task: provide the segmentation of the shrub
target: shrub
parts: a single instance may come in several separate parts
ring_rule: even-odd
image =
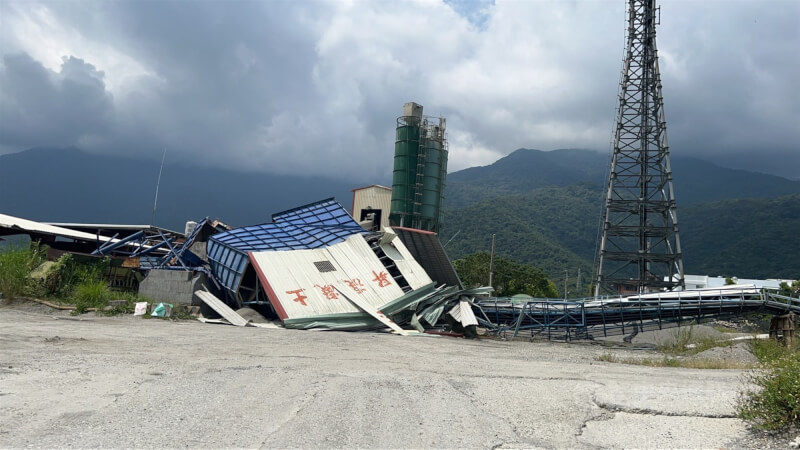
[[[800,361],[797,354],[790,354],[764,363],[761,368],[751,371],[747,376],[747,380],[755,386],[756,390],[746,390],[740,394],[737,404],[737,411],[740,417],[759,428],[767,430],[782,430],[800,426]]]
[[[10,297],[25,294],[30,284],[29,274],[45,260],[46,248],[38,246],[37,244],[31,244],[28,248],[14,247],[3,250],[0,254],[0,290],[5,296]]]
[[[104,275],[108,270],[110,260],[106,258],[88,261],[76,261],[75,257],[68,253],[64,253],[56,262],[49,272],[46,281],[46,286],[48,294],[64,298],[69,297],[79,284],[88,283],[97,283],[104,279]]]

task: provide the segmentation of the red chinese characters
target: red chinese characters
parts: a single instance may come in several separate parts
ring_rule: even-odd
[[[300,288],[302,289],[298,289],[289,291],[284,291],[288,294],[292,294],[297,296],[292,300],[299,303],[304,306],[307,306],[305,299],[307,299],[307,296],[301,294],[304,292],[304,289]]]
[[[366,291],[366,289],[360,279],[356,278],[356,279],[343,280],[358,294],[362,293]]]
[[[315,287],[320,289],[324,297],[329,300],[338,299],[338,294],[335,289],[333,285],[315,285]]]
[[[372,280],[378,283],[378,286],[382,288],[390,285],[391,283],[388,278],[388,273],[383,271],[382,270],[379,274],[373,270],[372,272],[375,276],[376,277]]]

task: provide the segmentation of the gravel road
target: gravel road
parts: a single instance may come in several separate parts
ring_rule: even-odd
[[[355,333],[249,328],[129,317],[67,316],[33,308],[3,306],[0,315],[0,447],[162,447],[441,448],[727,448],[756,445],[743,422],[734,417],[733,403],[741,384],[740,371],[661,368],[598,362],[595,357],[609,350],[589,345],[468,340],[445,337],[403,337],[380,333]],[[632,350],[613,350],[620,358],[632,355]]]

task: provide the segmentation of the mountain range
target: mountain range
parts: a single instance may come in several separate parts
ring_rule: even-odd
[[[447,207],[441,233],[451,257],[458,258],[471,253],[490,250],[492,233],[496,235],[496,252],[515,260],[541,267],[561,286],[566,275],[572,292],[578,292],[577,280],[580,269],[582,289],[590,284],[598,246],[605,183],[609,161],[607,156],[588,150],[556,150],[547,152],[527,149],[520,149],[488,166],[471,168],[450,174],[447,181]],[[743,278],[800,278],[800,205],[800,182],[770,175],[726,168],[699,159],[672,157],[671,161],[676,195],[683,257],[686,273],[703,275],[736,276]]]
[[[566,272],[573,293],[578,291],[576,279],[580,269],[582,288],[590,284],[597,247],[599,224],[609,161],[608,156],[591,150],[570,149],[547,151],[520,149],[490,165],[466,169],[448,174],[444,222],[440,235],[453,259],[478,251],[489,251],[492,233],[496,235],[496,253],[542,268],[561,286]],[[800,189],[800,181],[764,174],[724,168],[701,159],[675,157],[671,158],[686,273],[761,278],[800,278]],[[151,223],[155,190],[159,171],[159,163],[86,153],[76,149],[38,149],[0,156],[0,212],[39,221],[102,223]],[[267,222],[272,213],[333,196],[349,210],[355,183],[329,178],[242,173],[172,164],[163,168],[154,224],[181,231],[185,222],[209,216],[235,226]]]

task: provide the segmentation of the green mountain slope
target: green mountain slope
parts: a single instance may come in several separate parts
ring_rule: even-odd
[[[601,189],[578,185],[571,186],[539,188],[522,195],[500,197],[461,208],[453,208],[446,211],[442,237],[445,242],[455,235],[447,247],[450,257],[457,258],[479,251],[489,251],[492,233],[496,234],[496,253],[501,255],[542,268],[561,290],[566,269],[569,274],[571,292],[576,293],[575,278],[580,267],[583,288],[588,287],[593,275],[603,194]],[[682,247],[686,274],[737,276],[743,278],[800,278],[800,204],[800,194],[770,199],[740,199],[694,205],[678,209]]]
[[[455,235],[447,246],[448,254],[454,259],[479,251],[489,251],[491,243],[491,235],[496,233],[496,252],[513,260],[542,268],[561,290],[566,269],[574,286],[579,268],[583,286],[587,287],[591,277],[602,194],[599,189],[580,185],[540,188],[523,195],[501,197],[445,212],[445,222],[441,234],[445,242]]]
[[[446,203],[449,207],[458,208],[485,200],[511,195],[521,195],[542,187],[581,184],[589,186],[605,186],[609,161],[608,155],[589,150],[572,149],[547,151],[520,149],[488,166],[470,168],[449,174],[447,180]],[[687,157],[671,157],[676,196],[679,206],[739,198],[767,198],[800,193],[800,181],[759,173],[724,168],[709,162]]]
[[[800,195],[791,195],[772,199],[742,199],[711,203],[679,210],[679,220],[681,224],[681,240],[686,273],[705,275],[736,276],[747,278],[800,278]]]

